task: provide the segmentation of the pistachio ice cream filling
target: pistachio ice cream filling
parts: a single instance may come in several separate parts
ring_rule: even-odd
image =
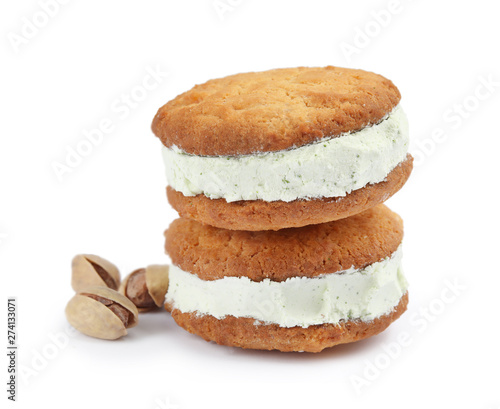
[[[277,324],[282,327],[306,327],[325,323],[334,324],[347,320],[359,320],[367,322],[391,312],[398,305],[408,286],[401,267],[402,251],[401,246],[390,256],[361,269],[354,268],[313,278],[301,277],[294,277],[281,282],[272,281],[268,279],[258,282],[252,281],[246,277],[227,277],[210,281],[202,280],[196,275],[182,270],[175,265],[170,268],[170,281],[166,302],[182,312],[213,316],[219,320],[227,316],[251,318],[256,320],[255,324]]]
[[[409,137],[407,118],[399,104],[379,123],[354,132],[334,137],[325,138],[317,142],[289,150],[236,156],[199,156],[186,153],[176,146],[169,148],[164,146],[162,151],[168,182],[172,188],[186,196],[202,194],[212,199],[222,198],[229,202],[244,200],[284,201],[288,202],[299,199],[341,197],[365,186],[383,181],[394,168],[406,159]]]

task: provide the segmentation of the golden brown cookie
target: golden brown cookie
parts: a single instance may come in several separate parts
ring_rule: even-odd
[[[358,214],[338,221],[276,231],[239,231],[216,228],[187,219],[176,219],[165,233],[165,248],[172,260],[166,307],[180,326],[193,333],[221,344],[256,349],[277,349],[283,351],[304,351],[317,352],[337,344],[356,341],[381,332],[407,308],[407,284],[401,269],[402,219],[383,204]]]
[[[182,218],[174,220],[165,232],[165,250],[175,265],[198,276],[204,280],[214,280],[231,276],[235,277],[246,276],[257,282],[267,278],[276,281],[283,281],[291,277],[314,277],[338,272],[352,267],[360,269],[374,263],[395,252],[401,243],[403,236],[403,223],[401,217],[384,205],[380,205],[366,211],[338,221],[275,231],[241,231],[221,229]]]
[[[361,70],[329,66],[325,67],[305,67],[278,69],[260,72],[249,72],[212,80],[193,88],[170,101],[159,109],[152,123],[152,129],[166,147],[177,146],[189,154],[211,156],[252,154],[258,152],[278,151],[305,145],[326,137],[337,136],[347,132],[353,132],[381,121],[400,101],[400,93],[391,81],[377,74]]]
[[[208,81],[178,96],[159,109],[151,127],[163,144],[162,149],[168,183],[168,199],[180,215],[222,228],[253,230],[274,230],[336,220],[355,214],[381,203],[400,189],[412,171],[412,158],[408,153],[408,126],[406,116],[400,106],[400,93],[391,81],[379,75],[367,71],[328,66],[291,68],[239,74]]]
[[[255,320],[250,318],[238,318],[230,316],[220,320],[208,315],[202,316],[192,313],[183,313],[178,310],[172,310],[172,316],[177,324],[190,333],[197,335],[208,341],[213,341],[220,345],[239,347],[246,349],[277,350],[284,352],[318,352],[337,345],[359,341],[378,334],[383,331],[406,311],[408,302],[408,292],[401,299],[398,305],[389,313],[377,318],[371,322],[364,322],[360,320],[351,320],[343,321],[336,325],[330,324],[315,325],[307,328],[298,327],[286,328],[273,324],[255,325]]]

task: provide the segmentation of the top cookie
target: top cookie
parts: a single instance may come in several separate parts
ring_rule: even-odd
[[[361,70],[329,66],[289,68],[239,74],[205,82],[178,96],[159,109],[152,123],[152,130],[167,147],[176,146],[190,154],[211,156],[228,155],[239,155],[283,150],[308,144],[323,138],[337,136],[347,132],[353,132],[381,121],[400,101],[400,93],[391,81],[377,74]]]

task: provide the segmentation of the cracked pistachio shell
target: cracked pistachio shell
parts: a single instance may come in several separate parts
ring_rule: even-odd
[[[117,291],[120,283],[120,274],[118,268],[113,264],[107,260],[95,255],[87,254],[81,254],[75,256],[72,261],[72,275],[71,284],[73,289],[77,292],[81,291],[88,287],[95,286],[105,286]]]
[[[150,265],[146,267],[146,282],[151,296],[157,306],[159,307],[163,306],[169,283],[169,265]]]
[[[169,279],[168,273],[169,269],[169,265],[150,265],[145,268],[135,270],[126,276],[122,282],[119,290],[123,295],[127,296],[127,288],[130,278],[135,274],[141,272],[141,270],[145,270],[145,274],[146,286],[149,294],[156,306],[147,308],[143,307],[137,307],[139,312],[147,312],[163,306],[166,293],[168,289]]]
[[[127,334],[127,329],[137,325],[138,319],[138,311],[134,304],[124,296],[116,291],[105,287],[88,287],[83,292],[75,295],[68,303],[66,309],[66,316],[70,324],[79,331],[86,335],[97,338],[113,340],[121,337]],[[131,315],[127,327],[122,321],[113,311],[99,301],[95,300],[84,294],[89,294],[101,297],[109,300],[128,310]]]

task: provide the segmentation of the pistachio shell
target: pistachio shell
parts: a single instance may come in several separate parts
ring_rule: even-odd
[[[120,274],[118,268],[110,262],[98,256],[89,254],[82,254],[74,257],[72,261],[72,277],[71,284],[74,290],[78,292],[92,286],[105,286],[114,290],[118,289],[120,281]]]
[[[136,307],[128,298],[121,294],[117,291],[110,289],[106,287],[92,287],[85,289],[84,293],[90,293],[110,300],[120,305],[130,311],[133,315],[132,319],[129,323],[128,328],[131,328],[137,325],[138,321],[138,311]]]
[[[149,292],[152,298],[155,302],[158,307],[161,307],[164,303],[166,293],[167,293],[169,281],[169,265],[150,265],[146,267],[146,281]]]
[[[130,276],[136,272],[138,270],[136,270],[125,276],[125,277],[121,282],[119,287],[118,292],[125,296],[126,296],[126,290],[127,286]]]
[[[66,309],[66,316],[70,324],[79,331],[86,335],[98,338],[111,340],[119,338],[127,334],[127,331],[122,321],[108,308],[100,302],[83,295],[77,294],[68,303]]]
[[[68,303],[66,309],[66,315],[68,320],[71,325],[84,334],[94,337],[104,339],[116,339],[128,334],[126,329],[137,325],[138,317],[138,312],[134,304],[121,294],[114,290],[104,287],[88,287],[82,292],[75,295]],[[114,311],[123,311],[123,309],[127,310],[130,314],[126,325],[122,320]],[[99,297],[110,301],[109,305],[105,305],[100,301],[90,297],[94,296]]]
[[[125,277],[120,286],[119,292],[127,297],[127,289],[130,278],[135,274],[139,273],[141,270],[145,270],[145,274],[146,286],[149,294],[156,306],[156,307],[137,307],[139,312],[145,312],[157,309],[159,307],[163,306],[165,295],[168,289],[168,285],[169,281],[168,274],[169,269],[168,265],[150,265],[143,269],[136,269]]]

